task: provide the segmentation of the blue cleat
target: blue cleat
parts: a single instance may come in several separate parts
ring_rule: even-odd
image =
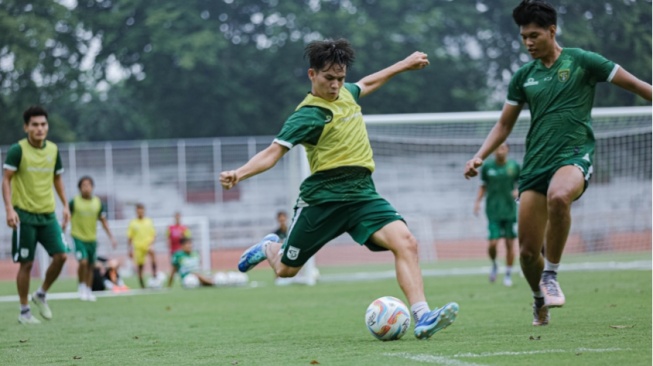
[[[416,338],[421,339],[427,339],[437,332],[451,325],[456,319],[459,309],[459,304],[452,302],[447,304],[442,308],[433,310],[423,316],[416,324],[414,332]]]
[[[268,242],[279,242],[279,237],[275,234],[268,234],[258,243],[249,248],[242,254],[238,263],[238,267],[239,271],[244,273],[250,270],[258,264],[267,258],[265,251],[266,246]]]

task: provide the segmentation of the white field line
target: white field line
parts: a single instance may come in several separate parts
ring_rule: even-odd
[[[610,352],[627,351],[630,349],[612,348],[595,349],[589,348],[578,348],[571,350],[554,349],[548,350],[518,351],[485,352],[481,353],[460,353],[450,356],[421,354],[399,353],[385,353],[384,356],[402,358],[414,361],[447,366],[484,366],[481,364],[457,360],[461,358],[480,358],[495,357],[518,356],[542,354],[563,353],[601,353]]]
[[[642,261],[618,262],[593,262],[562,264],[560,267],[560,272],[593,271],[635,270],[652,270],[652,260],[640,260]],[[340,274],[330,274],[320,275],[319,282],[347,282],[370,281],[385,279],[394,279],[396,275],[394,270],[389,271],[363,272]],[[487,274],[490,270],[490,266],[480,266],[480,267],[422,270],[423,277],[439,277],[461,275],[466,275]],[[516,273],[520,272],[517,269]]]

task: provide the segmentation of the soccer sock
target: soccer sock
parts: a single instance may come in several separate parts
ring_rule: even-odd
[[[413,316],[415,323],[417,323],[422,317],[422,316],[430,311],[427,302],[423,301],[411,305],[411,312]]]
[[[86,285],[85,283],[80,283],[78,286],[78,291],[83,292],[85,291],[87,286]]]
[[[544,271],[550,272],[557,273],[558,267],[559,267],[559,263],[552,263],[545,259],[545,264]]]
[[[30,307],[29,305],[25,305],[21,304],[20,307],[21,315],[25,315],[30,312]]]
[[[41,288],[43,287],[38,287],[40,288],[36,291],[36,295],[40,297],[45,298],[46,294],[46,292]]]
[[[512,266],[506,266],[506,277],[510,277],[511,276]]]

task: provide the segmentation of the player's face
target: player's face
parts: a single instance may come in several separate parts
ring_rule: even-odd
[[[136,213],[138,218],[143,218],[145,214],[145,209],[140,207],[136,209]]]
[[[311,93],[315,96],[319,97],[328,101],[334,101],[338,98],[340,90],[343,86],[346,74],[346,66],[342,65],[329,65],[322,70],[309,69],[308,74],[312,84],[312,88]]]
[[[534,23],[532,23],[520,27],[520,34],[528,52],[535,59],[542,58],[550,54],[555,49],[555,38],[556,26],[554,25],[544,28]]]
[[[84,180],[81,184],[80,189],[82,196],[87,197],[91,196],[92,195],[93,187],[92,183],[88,180]]]
[[[45,116],[34,116],[30,118],[27,124],[24,125],[24,129],[27,134],[29,139],[31,142],[40,144],[42,142],[46,139],[49,127],[47,119]]]
[[[175,222],[178,226],[181,222],[181,215],[178,213],[176,213],[175,216]]]
[[[190,254],[192,251],[192,246],[193,248],[192,241],[188,241],[182,246],[182,250],[185,252]]]
[[[507,157],[509,149],[507,144],[502,144],[496,149],[495,153],[495,157],[499,160],[503,160]]]

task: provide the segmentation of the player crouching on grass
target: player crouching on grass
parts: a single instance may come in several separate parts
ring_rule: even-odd
[[[556,42],[557,16],[555,8],[543,0],[523,0],[513,11],[513,17],[520,30],[523,42],[534,60],[521,67],[512,77],[501,116],[474,157],[466,163],[464,177],[475,177],[485,158],[507,139],[525,103],[529,105],[531,116],[531,125],[527,135],[525,156],[519,179],[520,202],[518,216],[518,235],[520,247],[520,265],[534,296],[532,324],[536,326],[547,325],[550,319],[549,309],[565,305],[565,297],[557,280],[557,272],[571,226],[571,203],[581,197],[587,187],[592,171],[595,141],[591,123],[591,111],[597,82],[607,81],[651,101],[651,85],[638,79],[616,64],[595,53],[576,48],[563,48]],[[545,258],[541,255],[544,246]]]
[[[311,91],[290,116],[270,146],[260,152],[238,169],[220,173],[220,183],[228,190],[241,181],[270,169],[295,145],[302,144],[306,149],[312,174],[302,183],[288,237],[282,246],[277,235],[271,234],[243,253],[239,263],[239,270],[244,273],[266,259],[279,277],[293,277],[316,252],[329,241],[345,232],[349,233],[355,241],[374,251],[391,250],[395,258],[397,281],[408,300],[416,324],[414,334],[418,339],[425,339],[455,322],[459,307],[454,301],[431,311],[426,301],[418,256],[418,243],[399,213],[377,193],[371,176],[375,166],[372,151],[358,100],[378,89],[394,76],[405,71],[422,69],[429,64],[427,54],[416,52],[387,68],[365,77],[355,84],[345,82],[346,73],[354,60],[354,52],[347,39],[314,41],[305,48],[305,55],[309,60],[308,76],[311,82]]]
[[[201,286],[214,286],[214,283],[212,279],[202,274],[200,268],[200,257],[197,251],[193,251],[193,246],[192,239],[187,237],[183,237],[179,239],[180,249],[173,254],[171,259],[172,271],[169,278],[168,287],[172,287],[174,276],[178,272],[183,285],[184,281],[184,278],[189,275],[195,275],[198,279]]]

